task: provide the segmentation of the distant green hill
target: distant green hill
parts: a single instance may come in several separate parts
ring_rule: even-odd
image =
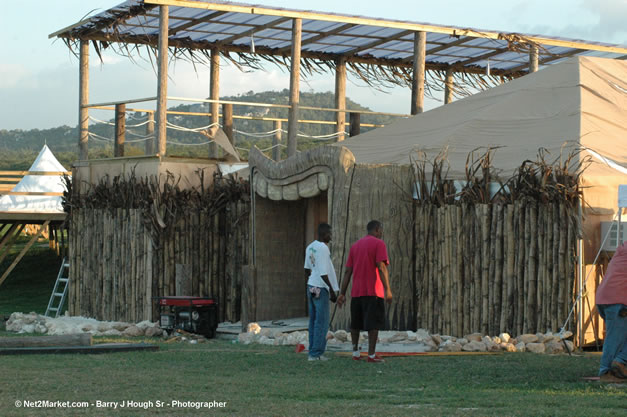
[[[0,130],[0,170],[27,170],[45,142],[64,166],[69,167],[77,157],[77,127],[61,126],[52,129],[12,130]],[[141,138],[145,131],[145,126],[131,127],[146,121],[146,113],[127,114],[127,132],[125,150],[127,155],[136,155],[143,154],[144,142],[132,142]],[[288,104],[289,90],[256,93],[251,91],[243,95],[221,97],[226,100],[261,103]],[[234,115],[243,115],[264,117],[287,118],[288,109],[265,107],[234,105]],[[310,93],[302,92],[300,98],[301,106],[334,108],[334,94],[330,92],[318,93]],[[234,119],[234,128],[242,132],[257,134],[273,131],[273,123],[269,121]],[[210,124],[209,118],[202,116],[168,115],[168,122],[186,128],[196,128]],[[262,149],[271,146],[272,137],[260,138],[236,132],[235,139],[237,148],[249,149],[253,144]],[[205,142],[206,138],[198,133],[168,129],[168,139],[175,142],[190,144]],[[103,158],[112,156],[112,142],[93,138],[89,142],[90,158]],[[169,155],[190,156],[207,156],[207,146],[168,146],[168,151]],[[336,126],[302,123],[299,128],[303,134],[311,136],[327,135],[334,132]],[[90,124],[90,132],[104,138],[112,139],[114,135],[113,117],[104,123]],[[300,120],[320,120],[335,121],[335,113],[301,109]],[[208,112],[208,103],[181,105],[169,108],[176,111]],[[387,116],[362,115],[361,123],[388,124],[394,119]],[[330,142],[329,141],[299,138],[299,149],[306,149]],[[371,110],[347,98],[347,108],[354,110]],[[287,123],[283,122],[282,128],[287,131]],[[363,133],[372,128],[361,128]],[[243,157],[247,156],[246,151],[241,151]]]

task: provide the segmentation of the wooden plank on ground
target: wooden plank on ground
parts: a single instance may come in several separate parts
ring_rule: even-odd
[[[155,351],[159,350],[159,346],[150,344],[141,343],[137,344],[102,344],[90,346],[76,346],[54,347],[37,347],[0,349],[0,355],[42,354],[89,354],[114,353],[140,351]]]
[[[4,337],[0,338],[0,348],[34,347],[49,347],[72,346],[88,346],[92,345],[92,335],[89,333],[79,333],[75,334],[63,335],[41,336],[19,337]]]

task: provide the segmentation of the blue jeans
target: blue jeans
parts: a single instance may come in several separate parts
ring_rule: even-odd
[[[326,337],[329,327],[329,290],[320,287],[320,293],[318,298],[314,298],[314,295],[308,290],[312,287],[307,285],[307,293],[309,312],[309,357],[318,357],[322,355],[326,348]]]
[[[619,312],[627,306],[622,304],[613,304],[609,305],[596,305],[601,317],[605,320],[606,332],[600,366],[599,375],[606,373],[610,370],[612,361],[617,361],[627,365],[627,317],[620,317]]]

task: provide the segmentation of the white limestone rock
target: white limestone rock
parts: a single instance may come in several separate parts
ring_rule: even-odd
[[[499,336],[495,336],[491,338],[492,342],[498,345],[503,342],[502,341]]]
[[[389,343],[393,343],[405,341],[407,338],[407,333],[405,332],[395,332],[395,334],[394,334],[387,339],[388,344]]]
[[[460,338],[456,340],[456,342],[463,346],[468,343],[469,343],[468,339],[464,338]]]
[[[564,332],[559,334],[559,337],[562,339],[568,339],[573,336],[573,332],[571,331],[564,331]]]
[[[161,329],[157,327],[147,327],[145,330],[145,336],[150,337],[156,337],[161,336],[163,332],[162,329]]]
[[[103,336],[122,336],[122,332],[121,332],[118,330],[112,328],[112,329],[107,330],[101,334],[105,335]]]
[[[524,342],[520,342],[515,345],[516,351],[517,352],[525,352],[526,350],[526,346]]]
[[[545,353],[550,354],[556,354],[563,353],[564,351],[564,346],[562,342],[560,341],[553,341],[551,342],[543,344],[545,345]]]
[[[150,327],[154,327],[158,324],[156,322],[152,322],[148,320],[144,320],[136,324],[137,327],[145,331],[145,330]]]
[[[438,346],[442,343],[442,339],[440,335],[439,334],[435,334],[431,336],[434,343]]]
[[[254,335],[254,333],[247,332],[245,333],[240,333],[238,336],[238,341],[239,343],[248,345],[248,344],[252,343]]]
[[[288,334],[285,340],[284,344],[287,345],[296,345],[299,343],[297,338],[296,338],[294,334]]]
[[[422,340],[430,338],[431,335],[430,334],[426,329],[418,329],[416,332],[417,341],[418,340]]]
[[[545,353],[545,349],[546,349],[544,344],[536,342],[537,343],[526,343],[525,346],[526,351],[536,353]]]
[[[334,334],[335,339],[343,343],[348,341],[348,333],[344,330],[337,330]]]
[[[262,336],[259,337],[258,342],[259,344],[268,345],[272,345],[274,344],[274,340],[262,335]]]
[[[454,341],[449,340],[445,340],[441,345],[440,344],[439,351],[446,352],[461,352],[462,350],[462,345]]]
[[[247,332],[256,334],[260,333],[261,329],[261,328],[258,323],[249,323],[247,327]]]
[[[487,351],[487,347],[484,343],[480,341],[473,340],[471,341],[461,347],[463,351],[472,352],[485,352]]]
[[[261,328],[258,334],[267,338],[273,337],[274,332],[273,329],[267,328]]]
[[[529,343],[538,343],[539,339],[537,335],[533,334],[524,334],[517,337],[517,341],[525,343],[525,345]]]
[[[463,337],[470,342],[474,341],[479,342],[481,342],[483,337],[481,334],[482,333],[474,333],[466,335]]]
[[[499,337],[503,343],[509,343],[511,338],[511,336],[507,333],[501,333],[500,332]]]
[[[500,351],[500,349],[499,345],[494,342],[489,336],[485,336],[482,338],[482,342],[485,346],[487,351],[493,351],[491,352]]]
[[[123,336],[130,337],[135,337],[142,336],[144,335],[144,331],[138,327],[134,325],[132,325],[122,332]]]
[[[549,343],[556,342],[560,341],[560,340],[559,336],[555,335],[551,332],[550,331],[543,335],[543,337],[542,342],[546,344]]]
[[[125,331],[127,328],[131,326],[130,323],[120,322],[113,322],[111,325],[112,328],[121,332]]]
[[[416,341],[417,339],[417,334],[414,332],[410,330],[409,330],[405,333],[407,333],[407,340],[410,341]]]
[[[517,352],[517,349],[513,344],[509,343],[502,342],[499,346],[500,346],[501,350],[508,352]]]

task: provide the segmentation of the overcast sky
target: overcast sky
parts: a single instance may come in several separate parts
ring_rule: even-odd
[[[46,128],[63,125],[77,125],[78,61],[61,41],[48,38],[48,34],[78,21],[86,15],[116,6],[122,1],[110,0],[27,0],[4,4],[0,19],[0,129],[19,129]],[[627,0],[514,0],[510,1],[466,0],[390,0],[383,2],[359,0],[259,0],[250,3],[317,11],[333,12],[502,31],[558,36],[627,45]],[[90,103],[151,96],[156,96],[156,78],[153,68],[146,62],[132,63],[127,59],[111,53],[106,53],[102,64],[92,51],[90,74]],[[289,87],[289,74],[271,65],[265,73],[244,74],[224,63],[221,76],[221,95],[233,95],[250,91],[278,90]],[[374,91],[353,80],[347,87],[347,96],[378,111],[409,113],[410,92],[399,87],[386,93]],[[169,95],[200,98],[208,96],[208,69],[201,68],[196,71],[188,65],[179,63],[170,68]],[[301,83],[301,91],[333,91],[333,74],[312,78]],[[441,103],[430,101],[426,107],[434,107]]]

